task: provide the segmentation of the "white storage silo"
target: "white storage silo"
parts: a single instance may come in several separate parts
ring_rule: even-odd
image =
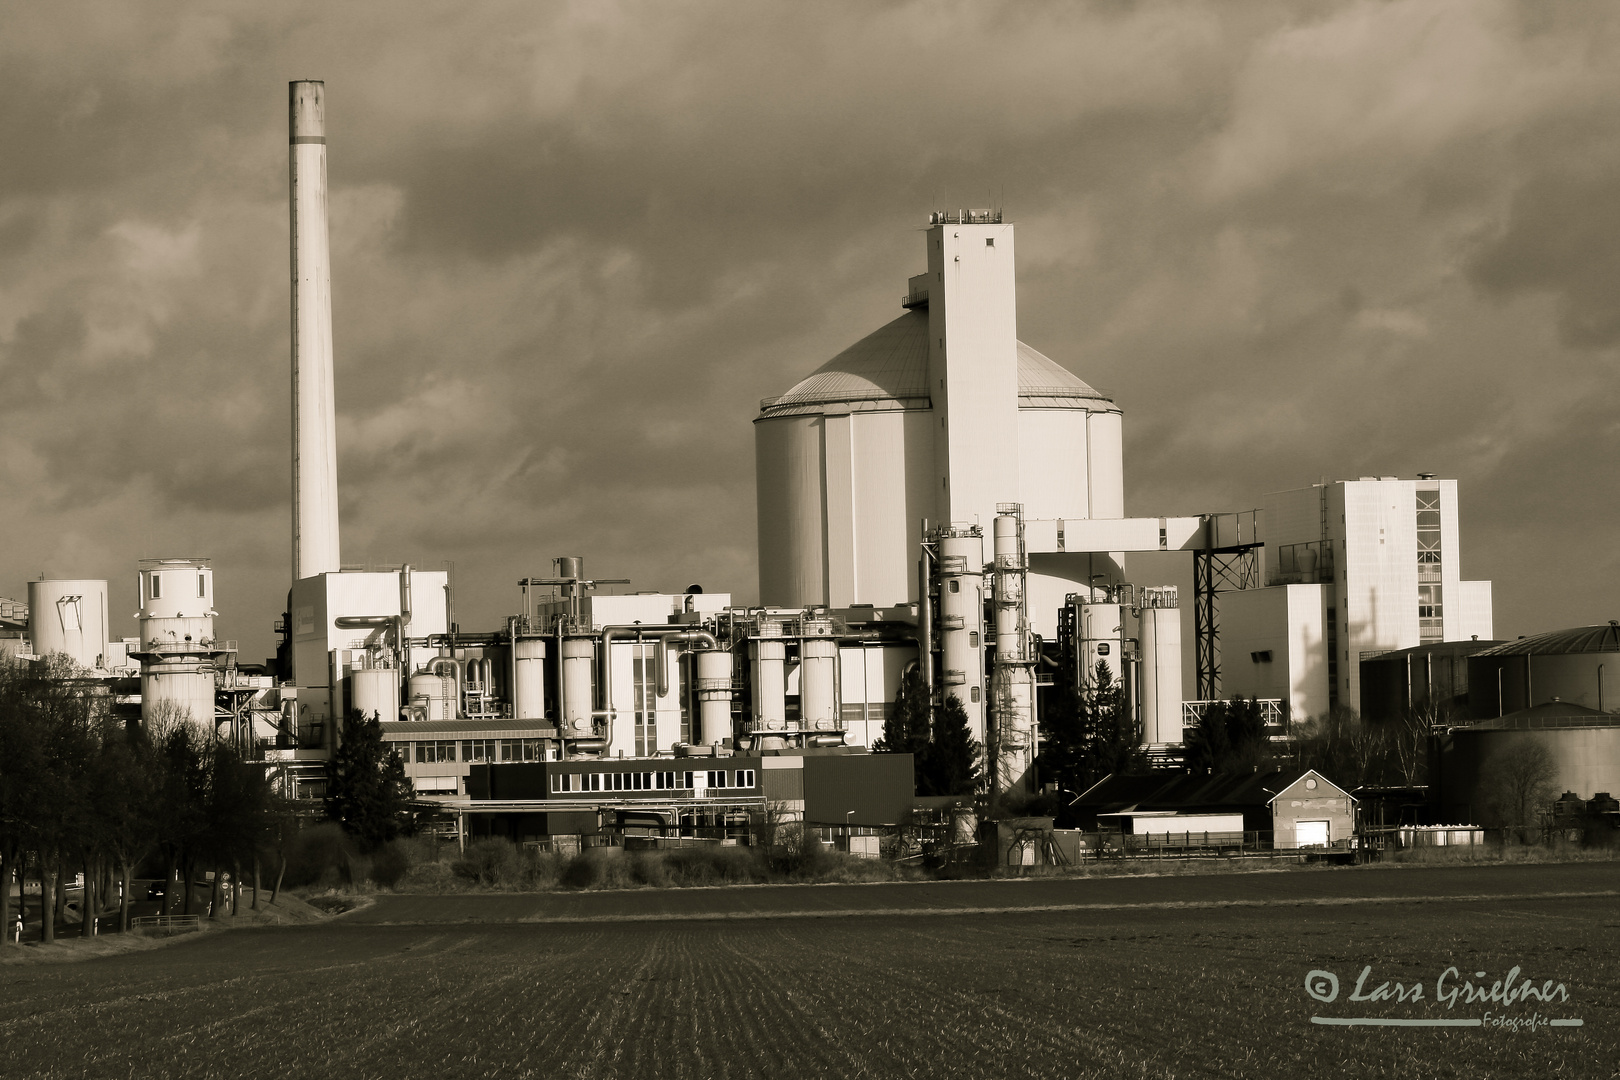
[[[44,657],[54,653],[64,654],[79,667],[89,670],[104,668],[109,626],[108,611],[108,585],[105,579],[42,579],[28,583],[29,622],[30,643],[35,655]]]
[[[732,735],[731,707],[732,697],[732,654],[721,649],[696,652],[697,678],[697,689],[699,701],[699,730],[693,734],[693,743],[717,745]]]
[[[560,729],[563,736],[570,739],[589,738],[593,733],[594,685],[593,674],[595,659],[594,639],[582,637],[564,639],[561,649],[562,678],[564,707],[567,712]]]
[[[522,638],[513,642],[515,675],[514,698],[514,714],[517,719],[544,719],[546,715],[545,668],[547,653],[547,641],[536,638]]]
[[[1183,738],[1181,629],[1180,610],[1174,607],[1143,607],[1140,612],[1139,631],[1141,717],[1144,744],[1181,743]]]
[[[801,716],[805,730],[830,731],[838,728],[839,712],[836,690],[837,641],[829,638],[807,638],[801,642]]]
[[[394,722],[400,720],[400,672],[393,668],[366,668],[350,672],[349,676],[352,707],[363,716],[375,716],[382,722]]]

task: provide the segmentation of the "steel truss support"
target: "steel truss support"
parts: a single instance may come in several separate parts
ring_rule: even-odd
[[[1195,550],[1193,556],[1195,641],[1198,696],[1203,700],[1215,700],[1220,696],[1221,678],[1219,638],[1218,595],[1224,592],[1256,588],[1260,583],[1259,543],[1252,543],[1223,548]]]

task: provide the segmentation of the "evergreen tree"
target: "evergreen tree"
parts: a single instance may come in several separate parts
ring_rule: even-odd
[[[1268,742],[1264,729],[1264,721],[1258,700],[1238,697],[1229,701],[1213,701],[1208,704],[1197,726],[1187,737],[1183,760],[1192,772],[1202,774],[1250,771],[1268,757]]]
[[[884,724],[883,735],[872,747],[875,752],[909,753],[913,755],[916,792],[922,796],[973,794],[981,775],[982,746],[972,736],[965,709],[955,695],[949,696],[936,725],[932,723],[929,697],[918,670],[912,668],[903,678],[892,709]]]
[[[377,714],[365,716],[352,710],[343,724],[341,738],[330,762],[324,807],[329,818],[336,821],[368,851],[374,851],[410,828],[411,787],[398,753],[385,747]]]
[[[1099,661],[1085,686],[1077,686],[1072,675],[1061,683],[1043,721],[1044,747],[1037,763],[1042,779],[1076,795],[1112,773],[1145,771],[1147,763],[1140,732],[1126,705],[1123,685],[1116,681],[1106,661]]]
[[[918,760],[917,775],[917,794],[925,796],[972,795],[979,786],[981,775],[982,746],[972,735],[966,710],[954,694],[947,698],[932,738],[923,748]]]
[[[1099,661],[1093,673],[1092,683],[1084,695],[1086,713],[1088,720],[1087,759],[1088,785],[1111,774],[1135,772],[1146,768],[1146,755],[1141,743],[1141,733],[1127,706],[1123,684],[1116,682],[1106,661]]]
[[[930,700],[918,669],[912,668],[904,674],[892,708],[884,721],[882,737],[873,744],[872,749],[877,752],[910,753],[919,756],[927,746],[930,735]]]

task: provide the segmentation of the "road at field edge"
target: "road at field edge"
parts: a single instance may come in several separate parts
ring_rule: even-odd
[[[427,925],[481,923],[571,923],[856,917],[866,915],[960,915],[1001,912],[1103,909],[1307,905],[1620,897],[1620,862],[1549,865],[1446,867],[1378,867],[1219,874],[1175,874],[1121,877],[1015,879],[950,882],[714,887],[575,892],[382,895],[371,905],[343,916],[341,922],[375,925]]]

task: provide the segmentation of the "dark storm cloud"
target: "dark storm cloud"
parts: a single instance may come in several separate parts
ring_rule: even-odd
[[[1620,159],[1583,168],[1535,175],[1514,195],[1504,233],[1486,248],[1471,270],[1476,281],[1501,295],[1547,293],[1558,298],[1560,331],[1567,344],[1590,348],[1608,348],[1620,340],[1620,213]]]
[[[481,627],[512,606],[512,582],[566,552],[646,588],[704,585],[754,597],[753,417],[760,397],[777,393],[888,318],[923,256],[918,229],[928,209],[1004,203],[1018,224],[1020,336],[1117,398],[1126,410],[1128,510],[1185,514],[1252,505],[1263,492],[1334,476],[1439,471],[1463,481],[1464,573],[1496,577],[1499,633],[1560,624],[1554,573],[1511,552],[1555,549],[1568,529],[1601,536],[1620,481],[1592,463],[1612,457],[1620,203],[1615,192],[1620,36],[1606,6],[1444,2],[1292,4],[614,4],[195,5],[152,1],[25,8],[0,42],[9,88],[0,119],[0,318],[0,488],[13,511],[0,526],[14,589],[49,556],[54,572],[124,579],[137,556],[213,554],[229,633],[263,650],[286,589],[287,444],[286,81],[327,80],[344,561],[457,563],[458,619]],[[1587,607],[1620,606],[1620,589],[1601,586]],[[1581,546],[1594,575],[1613,557]]]

